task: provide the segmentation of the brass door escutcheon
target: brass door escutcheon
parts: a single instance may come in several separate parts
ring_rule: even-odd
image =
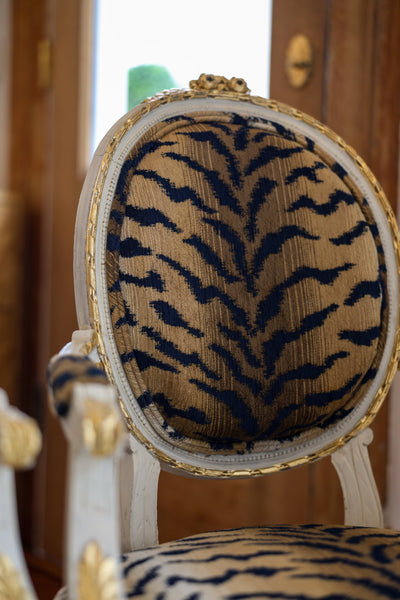
[[[289,43],[286,53],[285,68],[285,72],[291,86],[295,88],[301,88],[307,83],[310,78],[312,72],[314,60],[313,53],[313,48],[310,40],[305,34],[299,34],[292,37]]]

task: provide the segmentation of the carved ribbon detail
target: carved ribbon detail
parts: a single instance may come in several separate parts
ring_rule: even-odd
[[[214,91],[219,92],[223,91],[228,92],[234,92],[240,94],[249,94],[250,92],[244,79],[233,77],[230,79],[225,78],[227,77],[203,73],[197,80],[191,80],[189,85],[191,89],[205,91]]]

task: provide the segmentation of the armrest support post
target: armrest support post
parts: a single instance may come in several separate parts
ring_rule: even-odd
[[[142,445],[129,435],[129,445],[123,456],[120,468],[121,525],[122,547],[124,552],[158,544],[157,509],[157,497],[160,468],[159,461]]]
[[[119,524],[119,505],[115,463],[119,459],[122,436],[122,426],[113,387],[96,384],[75,384],[72,401],[65,428],[70,441],[68,476],[68,521],[66,563],[67,581],[70,597],[81,599],[87,597],[102,597],[106,586],[111,596],[103,596],[114,600],[122,600],[123,594],[117,559],[120,553]]]
[[[343,492],[345,512],[345,525],[383,528],[383,517],[382,508],[370,462],[368,451],[368,446],[373,438],[372,430],[368,428],[360,433],[332,455],[331,459],[340,479]]]

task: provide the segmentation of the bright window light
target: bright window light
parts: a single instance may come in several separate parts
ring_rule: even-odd
[[[198,2],[183,0],[154,0],[147,2],[132,0],[97,0],[96,52],[95,56],[93,145],[94,149],[105,133],[128,109],[128,71],[134,67],[141,65],[158,65],[164,67],[178,87],[188,87],[189,81],[196,78],[203,72],[231,77],[236,76],[244,78],[254,95],[268,96],[269,89],[270,41],[271,19],[271,0],[202,0]]]

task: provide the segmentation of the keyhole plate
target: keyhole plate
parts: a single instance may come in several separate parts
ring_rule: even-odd
[[[311,75],[313,67],[313,48],[310,40],[305,34],[299,34],[292,37],[289,43],[286,53],[285,72],[291,86],[295,88],[301,88],[307,83]]]

